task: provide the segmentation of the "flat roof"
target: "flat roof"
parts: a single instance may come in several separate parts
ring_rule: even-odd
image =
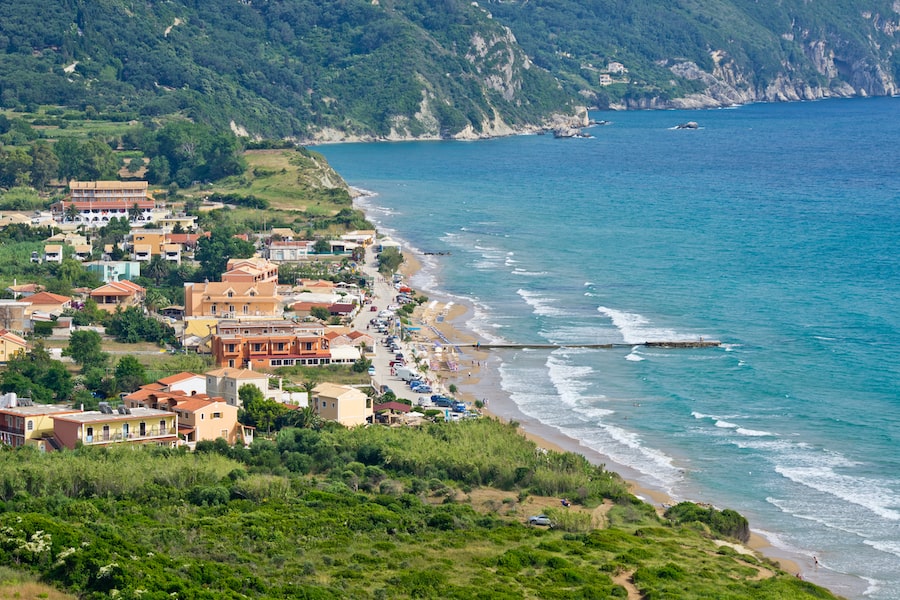
[[[112,414],[103,413],[98,411],[91,411],[79,412],[72,414],[54,416],[55,419],[66,421],[82,423],[89,423],[131,420],[137,418],[166,417],[172,417],[173,413],[167,411],[148,408],[130,408],[131,414],[120,414],[114,409]]]
[[[80,412],[77,409],[70,407],[55,405],[36,404],[31,406],[23,406],[11,407],[0,409],[2,413],[24,416],[38,416],[55,414],[72,413]]]

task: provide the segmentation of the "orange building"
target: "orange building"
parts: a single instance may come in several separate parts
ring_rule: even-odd
[[[230,322],[224,321],[219,324],[217,333],[211,338],[211,346],[215,364],[221,367],[242,368],[248,366],[254,368],[269,368],[283,366],[329,364],[331,357],[330,346],[324,334],[324,327],[319,324],[299,324],[286,321]]]
[[[114,312],[118,306],[125,308],[132,306],[138,306],[143,302],[145,295],[146,289],[128,280],[110,282],[99,288],[92,290],[90,294],[91,298],[97,302],[99,308],[108,312]]]

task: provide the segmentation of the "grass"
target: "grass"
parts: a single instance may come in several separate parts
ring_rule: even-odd
[[[0,566],[0,600],[76,600],[77,596],[68,594],[60,591],[51,586],[39,582],[32,575],[4,566]]]
[[[240,177],[233,177],[213,185],[209,191],[256,196],[267,201],[273,209],[281,211],[302,211],[314,216],[330,216],[351,205],[350,197],[345,183],[320,154],[303,149],[278,149],[274,150],[249,150],[243,154],[249,165],[246,173]]]

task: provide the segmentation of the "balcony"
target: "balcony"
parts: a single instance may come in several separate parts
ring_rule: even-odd
[[[127,442],[151,439],[175,435],[176,431],[174,427],[150,427],[145,430],[144,435],[137,432],[131,432],[124,434],[117,432],[102,433],[93,435],[85,435],[82,441],[85,444],[104,444],[120,442]]]

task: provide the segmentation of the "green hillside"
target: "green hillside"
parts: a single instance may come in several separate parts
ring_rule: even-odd
[[[611,0],[443,0],[435,3],[422,0],[291,0],[134,2],[130,0],[27,0],[0,4],[0,105],[24,111],[39,105],[62,105],[125,120],[145,120],[172,113],[253,136],[313,139],[441,137],[478,137],[544,124],[553,113],[572,114],[576,106],[651,108],[685,107],[840,96],[896,94],[900,70],[897,51],[900,16],[893,0],[784,0],[776,3],[751,0],[680,0],[669,3]]]

